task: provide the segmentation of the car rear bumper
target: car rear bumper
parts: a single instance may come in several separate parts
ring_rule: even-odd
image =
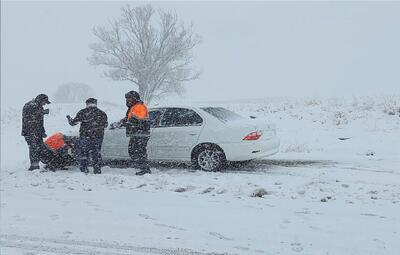
[[[236,143],[223,143],[218,145],[224,150],[227,161],[242,161],[260,158],[266,157],[275,154],[279,151],[280,142],[279,138],[275,136],[269,139],[258,141],[243,141]]]

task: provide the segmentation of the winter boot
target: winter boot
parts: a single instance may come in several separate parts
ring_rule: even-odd
[[[151,170],[149,169],[144,169],[138,172],[136,172],[136,175],[141,176],[145,174],[151,174]]]
[[[88,168],[80,168],[81,172],[85,173],[86,174],[90,173],[89,172]]]
[[[30,164],[32,165],[29,167],[28,171],[32,171],[35,170],[40,169],[38,161],[37,163],[35,162]]]
[[[51,164],[48,164],[44,166],[44,169],[54,172],[56,171],[56,166],[55,166]]]

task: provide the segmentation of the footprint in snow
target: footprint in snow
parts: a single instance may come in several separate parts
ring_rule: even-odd
[[[59,219],[60,218],[59,215],[55,214],[49,215],[49,217],[54,221]]]
[[[203,194],[209,193],[215,189],[214,187],[209,187],[207,188],[200,193]]]
[[[301,243],[291,243],[291,247],[292,251],[297,252],[302,252],[303,250],[303,246],[302,248]]]
[[[156,220],[156,219],[149,216],[150,215],[142,214],[138,214],[138,216],[143,218],[147,220]]]
[[[190,191],[195,189],[195,187],[191,186],[187,186],[189,187],[180,187],[175,189],[174,191],[180,193]]]
[[[232,238],[228,238],[228,237],[222,235],[222,234],[215,232],[209,232],[210,235],[218,238],[222,240],[230,241],[234,240]]]
[[[14,216],[15,220],[18,221],[25,221],[25,218],[22,217],[18,215]]]
[[[137,189],[147,186],[147,184],[141,184],[137,186],[136,189]]]
[[[153,225],[157,226],[167,228],[176,230],[185,231],[186,229],[178,227],[178,226],[163,224],[161,224],[157,223]]]

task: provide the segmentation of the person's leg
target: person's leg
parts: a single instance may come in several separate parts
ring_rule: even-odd
[[[47,165],[48,166],[46,166],[49,170],[54,171],[57,169],[63,170],[67,170],[68,169],[64,167],[67,165],[68,165],[69,159],[67,158],[68,154],[67,148],[63,147],[65,148],[61,148],[56,151],[51,151],[52,154],[51,159]]]
[[[128,149],[128,152],[131,159],[131,166],[134,166],[134,168],[137,164],[138,159],[137,142],[137,137],[130,137]]]
[[[137,160],[138,168],[141,170],[135,174],[140,175],[142,175],[147,173],[151,173],[150,168],[148,163],[147,154],[147,145],[149,138],[150,137],[138,137],[136,140],[136,144]]]
[[[71,159],[71,158],[68,153],[68,149],[66,145],[58,150],[57,151],[57,158],[56,162],[57,168],[58,168],[62,170],[67,170],[66,166],[70,165]]]
[[[90,148],[90,143],[89,139],[85,138],[81,138],[79,141],[79,150],[80,158],[79,156],[80,164],[80,170],[83,172],[88,173],[88,160]]]
[[[58,156],[57,153],[52,150],[46,146],[44,146],[44,147],[41,151],[41,153],[40,158],[42,163],[46,164],[45,168],[52,171],[55,171],[57,167],[57,160]]]
[[[100,139],[92,139],[92,155],[94,172],[95,174],[99,174],[101,173],[101,169],[102,163],[100,151],[101,151],[102,140]]]
[[[38,139],[34,136],[25,136],[25,139],[28,145],[30,162],[30,168],[27,170],[32,170],[39,169],[40,153],[40,148]]]

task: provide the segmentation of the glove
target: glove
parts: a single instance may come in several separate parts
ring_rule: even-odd
[[[43,112],[43,114],[49,114],[49,109],[44,109]]]

